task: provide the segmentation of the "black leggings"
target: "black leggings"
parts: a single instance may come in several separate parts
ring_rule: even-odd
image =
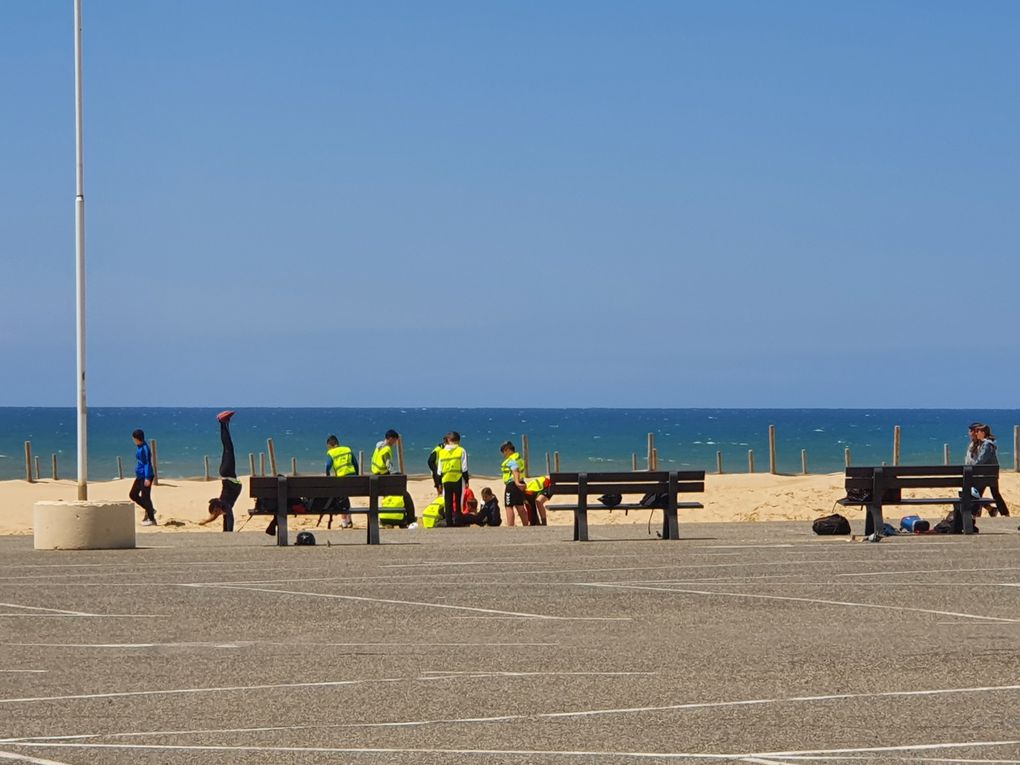
[[[1003,515],[1009,515],[1009,510],[1007,505],[998,488],[998,484],[991,484],[993,485],[981,486],[977,486],[976,488],[980,495],[983,496],[986,488],[989,489],[992,497],[995,501],[996,510]]]
[[[132,485],[129,494],[129,498],[143,509],[147,520],[155,521],[155,509],[152,503],[151,496],[151,485],[146,487],[144,478],[136,478]]]
[[[242,486],[236,481],[236,465],[234,448],[229,430],[229,423],[224,421],[220,423],[222,453],[219,474],[222,479],[220,499],[226,508],[223,517],[223,532],[233,532],[234,522],[233,508],[241,492]]]

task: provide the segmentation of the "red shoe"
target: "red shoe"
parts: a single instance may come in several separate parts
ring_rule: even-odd
[[[218,414],[216,418],[219,422],[227,422],[237,413],[233,410],[225,410]]]

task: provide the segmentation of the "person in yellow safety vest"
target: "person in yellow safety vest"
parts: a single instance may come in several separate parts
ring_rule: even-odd
[[[385,526],[396,526],[400,528],[407,528],[416,522],[413,500],[409,493],[401,495],[386,496],[382,498],[379,515],[379,523]]]
[[[341,477],[357,475],[359,471],[357,460],[349,447],[341,445],[335,435],[330,435],[326,440],[327,450],[326,475]],[[341,528],[353,528],[350,513],[340,513],[341,521]],[[350,508],[349,498],[341,497],[337,502],[343,507]]]
[[[460,433],[452,431],[446,435],[443,449],[438,456],[438,470],[442,483],[447,526],[454,527],[458,525],[458,516],[463,511],[462,500],[464,487],[469,486],[468,459],[467,451],[460,445]]]
[[[425,528],[431,528],[439,526],[445,526],[445,520],[444,497],[441,495],[435,498],[423,511],[422,524]]]
[[[388,475],[392,473],[393,447],[399,439],[399,435],[396,431],[391,429],[386,432],[383,440],[377,443],[372,456],[371,471],[372,475]]]
[[[550,487],[551,483],[549,476],[543,476],[530,479],[526,482],[525,495],[529,506],[533,506],[537,509],[540,525],[547,525],[547,517],[546,504],[552,495]]]
[[[434,485],[437,495],[442,494],[442,483],[441,476],[439,472],[439,454],[442,452],[445,445],[445,437],[432,451],[429,456],[427,462],[429,468],[432,475]]]
[[[526,512],[524,491],[527,474],[525,461],[517,451],[512,442],[508,441],[501,444],[500,450],[504,458],[501,464],[502,479],[505,485],[504,506],[506,508],[507,526],[511,527],[515,526],[515,513],[520,517],[522,525],[529,526],[528,517]]]

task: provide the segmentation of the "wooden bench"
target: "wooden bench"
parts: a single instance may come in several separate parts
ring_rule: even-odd
[[[865,534],[881,533],[884,525],[883,505],[927,506],[932,505],[952,505],[956,511],[954,521],[954,533],[973,534],[973,512],[976,508],[995,503],[992,499],[980,499],[972,495],[971,489],[997,485],[1000,468],[995,465],[977,465],[973,466],[915,466],[847,467],[845,473],[845,486],[848,496],[836,502],[842,506],[861,506],[867,508]],[[956,496],[933,498],[903,498],[900,493],[905,489],[930,489],[935,488],[958,489]],[[850,492],[868,494],[863,498],[850,498]]]
[[[613,510],[652,509],[638,503],[621,503],[611,508],[596,500],[594,504],[590,503],[589,496],[607,494],[641,494],[653,493],[667,495],[667,507],[663,509],[664,515],[662,533],[662,539],[679,539],[677,509],[703,508],[700,502],[678,502],[678,494],[704,492],[704,471],[663,472],[659,471],[636,471],[629,472],[571,473],[554,473],[550,475],[550,493],[554,496],[565,495],[569,496],[576,495],[578,499],[576,505],[546,505],[547,510],[574,510],[574,541],[588,541],[588,510]]]
[[[342,497],[367,497],[369,501],[368,507],[352,507],[349,512],[367,514],[367,544],[379,544],[379,509],[381,497],[405,494],[407,486],[407,475],[378,475],[337,477],[329,476],[306,476],[288,477],[280,475],[275,477],[252,477],[250,481],[250,496],[255,499],[275,501],[275,509],[260,511],[258,502],[251,514],[276,516],[277,528],[277,544],[285,547],[288,543],[287,518],[288,514],[298,514],[291,509],[294,500],[305,499],[332,499]]]

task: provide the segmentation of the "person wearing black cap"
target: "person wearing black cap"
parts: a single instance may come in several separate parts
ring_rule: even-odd
[[[220,496],[209,500],[209,509],[210,517],[198,523],[204,526],[222,516],[224,532],[232,532],[234,528],[233,508],[242,490],[242,485],[236,474],[236,465],[234,449],[228,423],[235,414],[234,410],[226,410],[216,416],[219,423],[222,448],[222,453],[219,474],[221,478],[221,491]]]

